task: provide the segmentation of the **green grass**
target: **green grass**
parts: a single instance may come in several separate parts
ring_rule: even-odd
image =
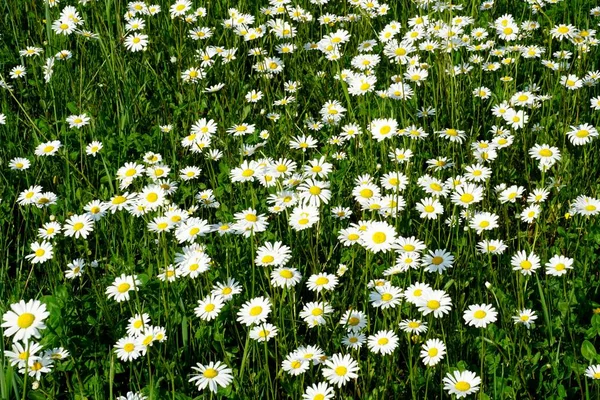
[[[13,90],[0,89],[0,111],[7,119],[0,129],[0,311],[3,315],[19,300],[39,299],[50,313],[39,341],[45,350],[63,346],[71,354],[42,376],[37,388],[8,361],[13,339],[5,336],[0,345],[0,399],[114,399],[132,390],[153,399],[227,398],[236,399],[301,399],[307,386],[324,381],[322,365],[312,364],[304,374],[293,377],[281,368],[286,357],[301,346],[319,346],[325,355],[350,354],[359,364],[358,378],[334,390],[338,399],[450,399],[442,379],[456,369],[473,371],[481,380],[478,392],[470,396],[483,399],[527,399],[600,398],[598,382],[584,375],[588,366],[600,364],[596,349],[600,333],[599,274],[600,225],[597,216],[568,215],[578,195],[600,198],[599,138],[583,146],[574,146],[565,134],[579,124],[599,125],[600,111],[590,109],[590,99],[600,95],[597,84],[570,91],[559,80],[570,73],[580,77],[599,69],[596,45],[585,54],[572,41],[553,39],[549,31],[561,22],[586,30],[598,29],[598,17],[589,15],[595,1],[571,0],[548,5],[535,14],[525,1],[499,1],[488,11],[479,10],[479,1],[462,0],[463,10],[419,9],[414,1],[391,1],[388,15],[372,18],[346,0],[319,6],[304,0],[294,3],[313,15],[313,22],[298,23],[283,15],[268,17],[260,11],[268,1],[193,1],[193,9],[205,6],[207,15],[190,24],[168,16],[171,3],[157,0],[163,11],[154,16],[143,16],[149,41],[147,51],[131,52],[124,47],[126,2],[113,0],[91,1],[86,6],[65,1],[50,9],[44,2],[3,2],[0,6],[0,76]],[[86,239],[56,235],[53,258],[36,265],[26,259],[42,225],[54,219],[61,224],[93,200],[108,201],[117,194],[140,192],[152,181],[144,175],[122,190],[116,173],[127,161],[144,164],[143,155],[151,151],[160,154],[178,188],[167,200],[184,211],[196,206],[193,216],[214,224],[234,221],[234,214],[250,208],[267,215],[268,228],[249,237],[213,232],[197,239],[211,259],[211,268],[194,279],[182,277],[169,284],[156,278],[183,251],[173,232],[159,234],[149,231],[147,224],[166,211],[162,208],[137,217],[124,210],[104,215]],[[415,50],[430,76],[420,85],[409,83],[415,94],[408,100],[383,99],[372,92],[356,97],[336,75],[349,67],[361,41],[375,39],[391,20],[402,24],[398,39],[407,31],[410,18],[425,14],[433,21],[450,22],[455,15],[474,18],[463,33],[485,27],[496,48],[517,44],[538,46],[546,51],[540,58],[526,59],[513,49],[498,58],[490,49],[474,53],[463,47],[452,52]],[[294,207],[278,213],[269,212],[268,196],[283,190],[283,179],[271,188],[256,182],[232,182],[231,172],[244,161],[286,158],[297,163],[298,171],[323,155],[334,169],[323,181],[330,182],[331,200],[319,206],[319,223],[298,232],[288,222]],[[425,173],[442,181],[465,174],[465,167],[477,163],[470,146],[480,140],[493,140],[492,125],[504,125],[515,140],[486,165],[493,174],[483,183],[483,200],[468,209],[497,214],[499,227],[479,235],[464,221],[449,227],[445,219],[458,217],[461,210],[448,197],[439,199],[445,212],[435,220],[421,219],[414,206],[428,195],[417,183]],[[399,236],[422,239],[429,250],[444,249],[454,256],[453,267],[440,274],[426,272],[423,267],[386,277],[382,273],[395,264],[396,252],[372,252],[357,244],[345,248],[338,239],[339,231],[364,220],[388,222]],[[442,318],[422,314],[408,301],[384,310],[370,305],[368,281],[383,278],[402,291],[418,281],[447,292],[452,300],[452,310]],[[393,217],[362,209],[351,193],[358,177],[369,173],[378,187],[380,176],[398,170],[410,179],[402,196],[407,205]],[[127,363],[118,359],[113,347],[126,333],[128,318],[141,312],[149,314],[152,325],[166,328],[167,341],[149,346],[146,355]],[[366,346],[352,351],[341,344],[347,330],[338,321],[348,309],[365,311],[369,322],[363,333],[367,336],[389,329],[398,335],[398,345],[391,355],[374,354]],[[249,43],[221,24],[231,7],[256,17],[254,28],[274,18],[283,18],[298,29],[293,39],[279,39],[271,33]],[[298,268],[303,280],[293,288],[279,289],[270,284],[272,267],[255,266],[256,251],[265,243],[277,241],[292,248],[288,267]],[[276,337],[265,343],[249,339],[250,328],[235,320],[244,302],[261,295],[269,298],[273,307],[267,321],[279,329]],[[535,108],[518,107],[530,116],[524,128],[512,130],[491,108],[534,85],[548,98]],[[206,364],[219,360],[232,369],[233,383],[214,394],[198,390],[189,380],[196,363]],[[204,321],[193,313],[197,303],[228,278],[235,278],[243,288],[212,321]],[[180,144],[200,118],[213,119],[218,126],[209,146],[224,153],[217,162]],[[190,67],[201,67],[195,52],[210,45],[237,49],[236,59],[226,64],[217,56],[199,83],[185,83],[180,75]],[[419,126],[430,135],[421,141],[405,135],[378,141],[369,133],[369,124],[377,118],[394,118],[400,127]],[[97,34],[99,39],[58,35],[50,28],[67,4],[75,5],[85,23],[81,27]],[[508,12],[518,22],[537,21],[540,29],[507,45],[489,25]],[[328,61],[321,50],[306,51],[303,46],[343,28],[351,35],[338,61]],[[377,90],[385,90],[408,66],[391,62],[379,41],[372,52],[382,58],[374,71]],[[107,298],[105,291],[120,274],[137,275],[142,285],[123,303]],[[467,327],[462,313],[471,305],[486,303],[498,312],[497,321],[484,328]],[[322,104],[336,99],[347,110],[340,123],[310,131],[307,119],[319,120]],[[322,326],[309,328],[299,315],[305,303],[326,300],[333,309]],[[34,184],[58,195],[57,203],[43,208],[18,203],[19,194]],[[348,267],[334,290],[315,293],[306,288],[310,275],[324,272],[335,274],[341,263]],[[285,62],[283,71],[269,79],[252,67],[263,58],[247,55],[255,46]],[[543,174],[528,150],[538,143],[559,148],[562,158]],[[425,367],[418,353],[429,338],[444,341],[448,354],[434,367]],[[549,194],[533,224],[520,220],[529,192],[547,187]],[[541,267],[528,277],[512,269],[511,257],[521,250],[539,255]],[[562,276],[547,275],[544,265],[556,254],[574,259],[573,269]],[[573,53],[566,71],[553,71],[540,63],[562,49]],[[495,189],[500,184],[523,186],[525,193],[514,203],[501,203]],[[481,254],[476,246],[481,239],[502,239],[508,248],[502,255]],[[339,146],[329,142],[349,122],[359,125],[364,132]],[[398,322],[414,318],[428,323],[428,331],[417,337],[401,331]],[[61,50],[72,51],[72,59],[55,61],[49,84],[44,81],[43,63]],[[304,151],[289,148],[290,139],[303,134],[318,139],[318,147]],[[327,13],[362,16],[358,21],[320,25],[317,19]],[[63,145],[54,157],[34,156],[37,145],[58,139]],[[511,319],[523,308],[533,309],[538,318],[529,330]],[[433,133],[448,128],[463,130],[467,136],[462,144],[450,142]],[[66,279],[67,264],[80,257],[87,263],[81,278]],[[213,189],[218,208],[204,208],[194,196],[204,189]],[[387,155],[397,147],[413,151],[411,163],[395,163]],[[225,131],[240,123],[256,124],[255,134],[235,137]],[[214,35],[206,41],[189,39],[188,29],[211,26]],[[490,73],[468,59],[476,53],[486,62],[501,62],[499,70]],[[80,129],[69,128],[66,117],[86,113],[91,122]],[[444,156],[455,165],[439,171],[428,168],[427,161]],[[182,181],[179,170],[196,165],[202,172],[196,180]],[[349,207],[353,214],[343,221],[330,216],[333,206]],[[8,167],[13,157],[28,157],[31,167],[21,171]],[[275,46],[288,41],[298,47],[293,54],[279,55]],[[446,71],[467,62],[474,68],[467,74],[453,76]],[[86,146],[95,139],[104,145],[96,157],[86,155]],[[18,56],[27,45],[43,48],[42,56]],[[28,69],[25,78],[10,79],[10,70],[20,64]],[[474,98],[473,89],[483,86],[491,90],[490,99]],[[246,102],[245,94],[259,89],[264,97],[257,103]],[[298,81],[302,87],[295,93],[285,93],[284,82]],[[297,99],[286,107],[272,104],[288,94]],[[203,88],[219,83],[226,85],[217,93],[205,93]],[[422,119],[416,112],[432,106],[436,114]],[[242,145],[256,146],[254,154],[242,155]],[[161,132],[160,125],[173,124],[172,132]],[[278,121],[267,119],[268,113],[279,113]],[[266,141],[258,135],[263,129],[270,133]]]

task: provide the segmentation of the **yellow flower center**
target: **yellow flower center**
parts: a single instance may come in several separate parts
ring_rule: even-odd
[[[347,372],[347,368],[343,366],[339,366],[335,368],[334,372],[339,376],[345,376]]]
[[[128,343],[124,345],[123,350],[128,353],[132,352],[135,348],[135,345],[132,343]]]
[[[484,311],[482,310],[478,310],[474,313],[474,317],[478,319],[483,319],[488,314]]]
[[[39,250],[38,248],[35,252],[36,257],[40,257],[44,256],[45,252],[45,250],[41,248]]]
[[[471,385],[468,383],[464,381],[460,381],[455,384],[455,389],[462,392],[467,391],[471,388]]]
[[[34,323],[35,319],[35,315],[31,313],[23,313],[18,317],[17,322],[17,326],[21,329],[26,329],[28,328]]]
[[[528,270],[532,268],[532,263],[529,261],[527,260],[525,260],[520,263],[520,267],[523,269]]]
[[[384,243],[386,240],[386,234],[382,232],[377,232],[372,235],[372,239],[374,243],[379,244]]]
[[[213,379],[218,376],[218,371],[212,368],[208,368],[203,372],[203,376],[208,379]]]
[[[389,339],[384,337],[382,338],[380,338],[377,343],[381,346],[386,345],[389,343]]]
[[[126,292],[130,289],[131,285],[127,283],[121,283],[117,288],[118,292],[122,293]]]
[[[387,302],[389,302],[394,297],[389,293],[385,293],[381,295],[381,300]]]
[[[249,312],[250,316],[256,317],[257,316],[261,314],[263,310],[261,306],[255,306],[251,308]]]
[[[462,195],[461,194],[460,201],[464,203],[469,203],[473,201],[474,200],[474,196],[473,195],[469,193],[466,193]]]
[[[437,356],[438,352],[438,349],[436,348],[431,348],[430,350],[429,348],[428,355],[429,357],[433,357]]]
[[[320,194],[321,192],[321,188],[317,186],[312,186],[309,190],[310,194],[315,196]]]
[[[316,285],[319,286],[325,285],[329,283],[329,279],[325,277],[319,277],[315,282]]]
[[[439,301],[435,300],[429,300],[426,305],[427,305],[427,307],[434,310],[438,309],[441,305]]]
[[[267,255],[263,257],[262,260],[263,263],[272,263],[274,261],[274,257],[270,255]]]

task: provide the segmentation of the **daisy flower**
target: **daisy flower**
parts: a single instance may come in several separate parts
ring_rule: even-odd
[[[197,386],[199,391],[208,387],[211,392],[216,393],[219,386],[226,387],[233,381],[232,370],[220,361],[214,362],[211,361],[208,365],[204,365],[197,363],[192,369],[198,373],[193,374],[189,381]]]
[[[90,118],[86,114],[82,114],[80,115],[72,115],[68,117],[67,117],[66,121],[69,125],[70,128],[75,128],[79,129],[84,126],[89,124]]]
[[[420,356],[423,362],[427,366],[434,366],[440,362],[444,357],[446,353],[446,347],[442,341],[438,339],[430,339],[423,344],[420,352]]]
[[[332,400],[335,395],[334,389],[326,383],[320,382],[307,387],[303,395],[302,396],[302,400]]]
[[[62,229],[65,236],[69,237],[82,238],[86,239],[90,232],[94,231],[93,230],[94,223],[90,216],[86,214],[80,215],[75,215],[66,220],[64,225]]]
[[[485,328],[489,324],[495,322],[497,319],[497,311],[489,304],[482,304],[480,305],[472,305],[464,312],[463,317],[467,325],[474,326],[480,328]]]
[[[365,313],[361,311],[357,310],[347,310],[343,315],[338,324],[343,325],[347,329],[353,331],[359,331],[367,326],[367,317]]]
[[[447,390],[450,395],[456,395],[457,399],[461,398],[478,391],[481,380],[476,374],[470,371],[455,371],[451,373],[449,372],[443,380],[445,390]]]
[[[444,290],[433,290],[429,289],[423,293],[423,295],[415,302],[418,309],[424,316],[433,313],[435,318],[439,318],[450,312],[452,305],[452,301],[451,299]]]
[[[349,355],[334,354],[331,358],[325,361],[322,371],[324,378],[333,385],[337,385],[338,388],[344,385],[352,379],[354,379],[358,377],[357,371],[359,370],[358,363]]]
[[[420,320],[412,319],[407,319],[400,322],[399,326],[401,330],[407,333],[419,335],[422,333],[426,333],[428,328],[427,327],[427,323]]]
[[[54,253],[53,252],[53,247],[48,241],[43,241],[40,243],[36,241],[32,243],[30,247],[33,253],[26,256],[25,258],[29,260],[33,264],[39,263],[43,263],[48,260],[53,258]]]
[[[3,322],[1,326],[4,328],[4,336],[9,337],[13,336],[13,342],[22,341],[27,342],[29,338],[40,338],[40,331],[46,328],[44,321],[50,314],[46,310],[46,305],[37,300],[31,299],[26,304],[24,299],[10,305],[10,310],[5,313],[2,318]]]
[[[396,334],[392,331],[387,331],[383,330],[369,336],[367,344],[369,349],[374,353],[377,354],[387,355],[393,352],[397,346],[398,342],[398,338]]]
[[[307,286],[309,290],[319,292],[323,290],[331,290],[335,288],[338,283],[338,279],[336,275],[325,273],[318,274],[314,274],[310,276],[307,282]]]
[[[290,288],[294,286],[300,282],[302,278],[302,275],[296,268],[280,267],[275,269],[271,273],[271,284],[276,287],[286,288]]]
[[[195,315],[205,321],[210,321],[216,318],[224,305],[223,298],[219,295],[215,295],[211,294],[203,299],[198,301],[198,306],[194,310]]]
[[[139,286],[141,285],[141,281],[137,279],[137,275],[129,276],[123,273],[121,276],[116,278],[113,282],[112,285],[107,288],[105,292],[108,296],[109,299],[114,298],[118,302],[127,301],[131,298],[129,292],[133,290],[135,291],[139,290]]]
[[[554,255],[549,261],[549,262],[545,264],[546,268],[546,273],[550,275],[557,276],[561,276],[567,273],[569,269],[573,269],[572,265],[573,265],[574,260],[570,258],[565,257],[561,255]]]
[[[220,282],[216,283],[211,291],[211,294],[216,295],[220,295],[224,301],[228,301],[232,299],[234,295],[236,295],[242,292],[242,287],[238,282],[231,278],[227,278],[227,279],[224,283]]]
[[[536,319],[537,319],[537,316],[533,310],[529,309],[525,309],[518,311],[517,315],[512,317],[513,320],[515,324],[523,324],[528,330],[534,324]]]
[[[132,51],[130,52],[144,51],[147,49],[148,41],[148,35],[143,34],[135,32],[135,33],[129,35],[125,37],[124,44],[127,50]]]
[[[366,336],[360,332],[350,331],[342,340],[342,344],[348,348],[351,349],[358,349],[362,347],[366,340]]]
[[[511,263],[514,271],[520,271],[524,275],[530,275],[536,271],[540,266],[540,261],[539,257],[532,252],[529,253],[529,255],[523,250],[517,252],[511,259]]]
[[[273,325],[268,323],[264,323],[254,327],[250,331],[250,338],[259,342],[264,342],[268,341],[272,338],[276,337],[278,332],[278,328]]]
[[[237,315],[238,316],[237,321],[247,326],[253,325],[254,324],[266,322],[266,318],[267,318],[271,310],[271,304],[269,299],[261,296],[262,297],[257,297],[246,302],[238,312]]]
[[[596,380],[600,379],[600,364],[595,364],[597,365],[591,365],[586,369],[585,374],[588,377],[592,379]]]
[[[392,246],[396,239],[396,233],[395,228],[386,222],[382,221],[377,221],[375,222],[371,222],[361,236],[362,245],[368,250],[377,253],[381,251],[385,252],[391,250]]]

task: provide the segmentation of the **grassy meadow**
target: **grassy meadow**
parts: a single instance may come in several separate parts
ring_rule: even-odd
[[[109,0],[6,0],[0,8],[0,399],[282,399],[305,400],[356,399],[600,399],[600,163],[600,88],[599,22],[600,2],[589,0],[388,0],[158,0],[154,2]]]

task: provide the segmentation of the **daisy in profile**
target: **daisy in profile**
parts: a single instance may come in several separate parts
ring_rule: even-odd
[[[307,387],[303,395],[302,396],[302,400],[330,400],[334,399],[335,395],[334,389],[325,382],[320,382]]]
[[[263,323],[254,327],[250,331],[250,338],[259,342],[264,342],[268,341],[272,338],[276,337],[278,332],[278,328],[271,324],[267,323]]]
[[[81,276],[83,272],[83,268],[85,267],[85,263],[83,259],[77,259],[67,264],[67,269],[65,272],[65,278],[68,279],[73,279]]]
[[[529,330],[534,323],[537,318],[537,316],[533,310],[529,309],[523,309],[519,311],[518,311],[517,315],[512,317],[513,320],[516,326],[518,324],[523,324]]]
[[[29,338],[40,338],[40,331],[46,328],[44,321],[50,314],[46,310],[46,305],[37,300],[30,299],[27,303],[22,300],[17,303],[10,304],[10,310],[5,313],[2,318],[3,322],[1,326],[4,328],[4,336],[9,337],[13,336],[13,342],[22,341],[27,342]]]
[[[315,225],[319,220],[319,211],[316,207],[308,205],[301,206],[295,207],[290,215],[289,220],[289,224],[294,230],[299,231],[309,228]]]
[[[498,227],[498,216],[495,214],[487,212],[480,212],[475,214],[474,214],[469,223],[469,227],[475,230],[477,234],[481,235],[485,231],[492,230]]]
[[[139,290],[139,286],[141,285],[141,281],[137,279],[137,275],[130,276],[123,274],[114,280],[112,285],[107,288],[105,293],[107,294],[109,299],[114,298],[118,302],[127,301],[131,298],[129,292],[133,290],[135,291]]]
[[[463,318],[466,324],[480,328],[485,328],[489,324],[495,322],[497,319],[497,311],[489,304],[482,304],[478,305],[470,305],[463,315]]]
[[[424,364],[429,367],[434,366],[440,362],[444,357],[446,353],[446,347],[442,341],[438,339],[430,339],[425,342],[422,347],[420,354],[420,356]]]
[[[568,258],[561,255],[554,255],[549,261],[549,262],[545,264],[546,268],[546,273],[550,275],[557,276],[561,276],[567,273],[569,269],[573,269],[572,265],[574,260],[572,258]]]
[[[257,297],[246,302],[242,307],[237,314],[237,321],[247,326],[260,323],[266,322],[266,319],[270,313],[271,309],[271,304],[269,299],[261,296],[262,297]]]
[[[29,168],[31,164],[30,162],[27,158],[17,157],[12,159],[9,163],[9,167],[14,170],[24,170],[29,169]]]
[[[202,390],[208,387],[211,392],[216,393],[219,386],[226,387],[233,381],[232,370],[220,361],[215,362],[211,362],[207,365],[203,365],[198,362],[192,369],[197,372],[189,380],[189,382],[194,383],[198,388],[198,390]]]
[[[80,115],[72,115],[68,117],[67,117],[66,121],[69,125],[69,128],[75,128],[79,129],[84,126],[89,124],[90,118],[86,114],[82,114]]]
[[[600,378],[600,364],[595,364],[597,365],[591,365],[586,369],[585,374],[588,377],[594,380],[599,380]]]
[[[432,312],[435,318],[439,318],[450,312],[452,305],[452,301],[451,299],[444,290],[431,290],[431,289],[424,292],[422,296],[417,300],[416,305],[419,311],[425,315],[431,314]]]
[[[457,371],[447,373],[445,378],[443,380],[445,390],[451,395],[455,394],[457,399],[464,397],[470,394],[478,392],[481,379],[474,373],[470,371],[461,371],[463,372]]]
[[[211,294],[216,295],[220,295],[223,299],[226,302],[232,299],[234,295],[236,295],[242,292],[242,288],[240,284],[236,280],[231,278],[227,278],[226,282],[218,282],[214,285],[212,291],[211,289]]]
[[[267,241],[264,245],[257,249],[257,253],[255,261],[256,265],[265,267],[274,266],[278,267],[283,266],[288,262],[291,257],[291,251],[289,247],[284,245],[280,241],[272,243]]]
[[[598,137],[598,133],[597,129],[593,126],[587,123],[576,126],[570,126],[571,130],[567,132],[567,136],[569,140],[573,145],[578,146],[584,145],[592,141],[593,138]],[[598,103],[600,108],[600,98],[598,98]]]
[[[56,154],[62,145],[60,141],[58,140],[48,142],[39,144],[36,148],[34,152],[35,156],[52,156]]]
[[[419,335],[422,333],[426,333],[428,328],[427,327],[427,323],[420,320],[412,319],[407,319],[400,322],[399,325],[400,329],[405,332],[411,334]]]
[[[377,354],[387,355],[393,352],[397,346],[398,342],[398,338],[396,334],[392,331],[387,331],[383,330],[369,336],[367,344],[369,349],[374,353]]]
[[[454,189],[454,193],[452,194],[451,199],[453,203],[462,207],[466,208],[473,204],[479,203],[483,198],[483,188],[477,185],[469,183],[465,183],[458,186]]]
[[[25,258],[29,260],[32,264],[43,263],[50,259],[52,259],[54,254],[53,251],[53,247],[48,241],[43,241],[40,243],[36,241],[32,243],[30,247],[33,252],[25,257]]]
[[[358,363],[349,355],[334,354],[331,358],[325,361],[322,371],[324,377],[330,384],[339,386],[338,388],[344,385],[352,379],[354,379],[358,377],[357,371],[359,370]]]
[[[194,310],[195,315],[205,321],[210,321],[216,318],[224,305],[222,298],[218,295],[209,295],[203,299],[198,301],[198,306]]]
[[[129,391],[125,396],[119,396],[115,399],[118,400],[145,400],[148,398],[147,397],[140,393],[133,392]]]
[[[532,252],[528,254],[523,250],[517,252],[517,254],[513,255],[511,259],[511,263],[514,271],[520,271],[524,275],[528,276],[535,272],[540,266],[540,261],[539,257]]]

